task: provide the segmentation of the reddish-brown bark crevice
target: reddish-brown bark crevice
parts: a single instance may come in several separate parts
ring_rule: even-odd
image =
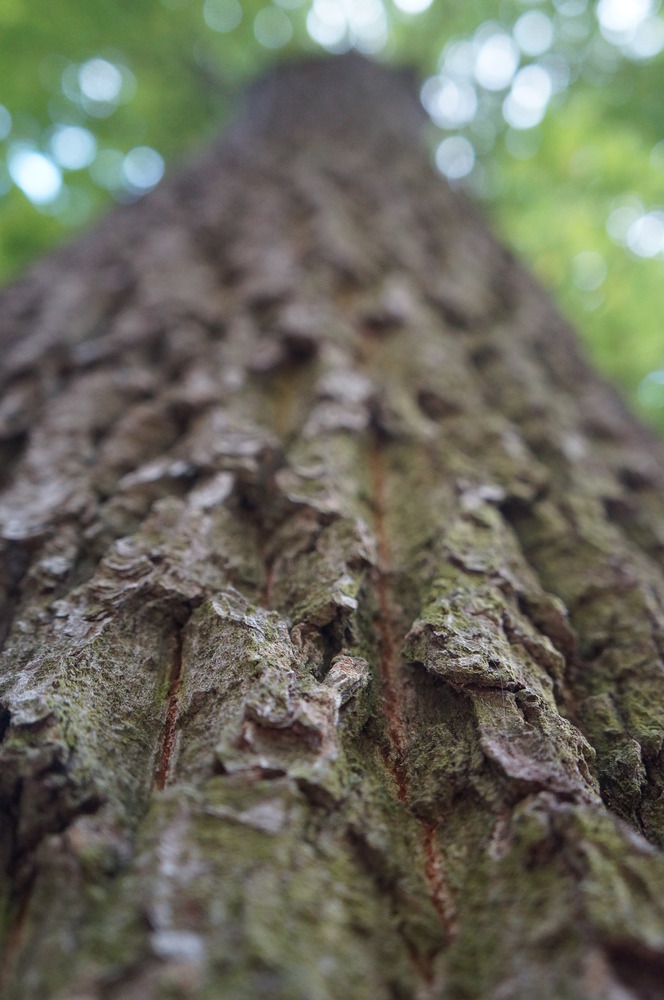
[[[166,715],[154,782],[155,791],[163,791],[169,778],[172,756],[176,740],[179,709],[179,695],[181,683],[182,667],[182,649],[183,645],[182,630],[179,630],[174,640],[174,650],[169,679],[169,687],[166,706]]]
[[[399,801],[408,809],[410,804],[410,792],[403,758],[407,747],[407,727],[404,714],[403,663],[399,650],[399,630],[390,589],[392,566],[391,547],[386,523],[387,503],[387,492],[383,446],[378,436],[374,434],[369,457],[375,530],[377,545],[378,562],[375,586],[379,612],[376,622],[379,639],[379,667],[383,709],[391,751],[389,767],[395,781]],[[446,879],[443,859],[436,843],[436,827],[415,816],[425,862],[424,871],[432,904],[438,916],[449,944],[453,941],[456,933],[454,900]]]
[[[265,561],[265,579],[263,589],[261,596],[261,607],[267,609],[271,608],[272,600],[275,570],[275,558],[270,558]]]
[[[440,852],[436,844],[436,826],[421,822],[422,842],[425,858],[425,872],[431,892],[431,900],[449,940],[454,940],[457,933],[455,903],[443,869],[443,863]]]

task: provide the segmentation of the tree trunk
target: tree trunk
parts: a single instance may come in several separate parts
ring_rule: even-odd
[[[527,273],[492,239],[473,208],[432,173],[422,148],[420,111],[404,79],[353,57],[281,70],[253,92],[244,114],[219,147],[138,204],[115,212],[92,234],[46,260],[1,298],[6,389],[2,400],[4,645],[1,766],[4,955],[2,996],[8,1000],[139,1000],[163,998],[318,1000],[399,998],[645,1000],[664,993],[663,611],[664,469],[662,450],[582,360],[571,333]]]

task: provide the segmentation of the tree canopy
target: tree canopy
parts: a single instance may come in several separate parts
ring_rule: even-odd
[[[664,214],[661,191],[664,168],[664,139],[658,86],[664,52],[664,23],[657,0],[507,0],[500,6],[477,0],[253,0],[70,0],[64,7],[33,0],[5,0],[0,8],[0,50],[4,75],[0,93],[0,277],[7,281],[36,256],[89,222],[113,201],[135,200],[160,181],[164,168],[220,130],[246,81],[275,62],[306,52],[340,52],[352,47],[380,60],[413,65],[420,78],[423,102],[431,118],[431,158],[452,183],[467,186],[482,200],[503,238],[530,263],[583,334],[596,365],[623,384],[641,413],[664,428],[664,348],[659,331],[660,296],[664,271]]]

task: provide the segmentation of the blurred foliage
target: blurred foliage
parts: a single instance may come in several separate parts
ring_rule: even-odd
[[[247,80],[271,64],[304,52],[343,51],[352,46],[374,57],[415,66],[422,76],[424,103],[432,116],[432,157],[451,182],[469,187],[484,203],[503,238],[525,257],[584,336],[596,365],[624,386],[634,405],[664,432],[664,339],[660,333],[664,246],[664,117],[659,88],[664,58],[664,20],[657,14],[658,0],[505,0],[499,5],[483,0],[123,0],[68,0],[67,4],[46,4],[41,0],[1,0],[0,11],[0,279],[7,280],[38,255],[95,218],[111,201],[133,201],[157,182],[164,166],[205,142],[223,126]]]

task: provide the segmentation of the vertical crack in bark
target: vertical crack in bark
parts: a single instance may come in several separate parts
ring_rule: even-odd
[[[445,875],[443,859],[436,845],[436,826],[425,822],[409,809],[410,796],[404,758],[406,747],[406,723],[404,717],[404,694],[401,673],[402,662],[398,646],[398,632],[390,589],[391,561],[391,549],[386,524],[386,492],[384,461],[380,442],[374,434],[370,455],[370,464],[375,528],[378,550],[378,568],[376,585],[379,609],[378,627],[380,650],[379,666],[382,691],[382,701],[391,751],[390,769],[395,781],[399,800],[411,813],[418,824],[422,849],[425,861],[424,872],[432,904],[439,918],[448,942],[453,942],[456,936],[456,920],[454,900]]]
[[[444,873],[441,856],[435,841],[437,827],[433,824],[427,824],[421,821],[422,841],[425,858],[425,871],[431,892],[431,900],[442,925],[451,940],[455,938],[457,933],[455,903]]]
[[[264,565],[265,571],[265,581],[261,595],[260,606],[266,610],[270,610],[273,598],[273,590],[275,567],[276,558],[266,558]]]
[[[166,785],[170,772],[172,755],[175,743],[179,706],[179,692],[181,683],[182,667],[182,649],[183,645],[182,628],[177,633],[174,640],[175,646],[170,673],[166,715],[161,745],[158,757],[158,764],[154,781],[154,790],[163,791]]]

